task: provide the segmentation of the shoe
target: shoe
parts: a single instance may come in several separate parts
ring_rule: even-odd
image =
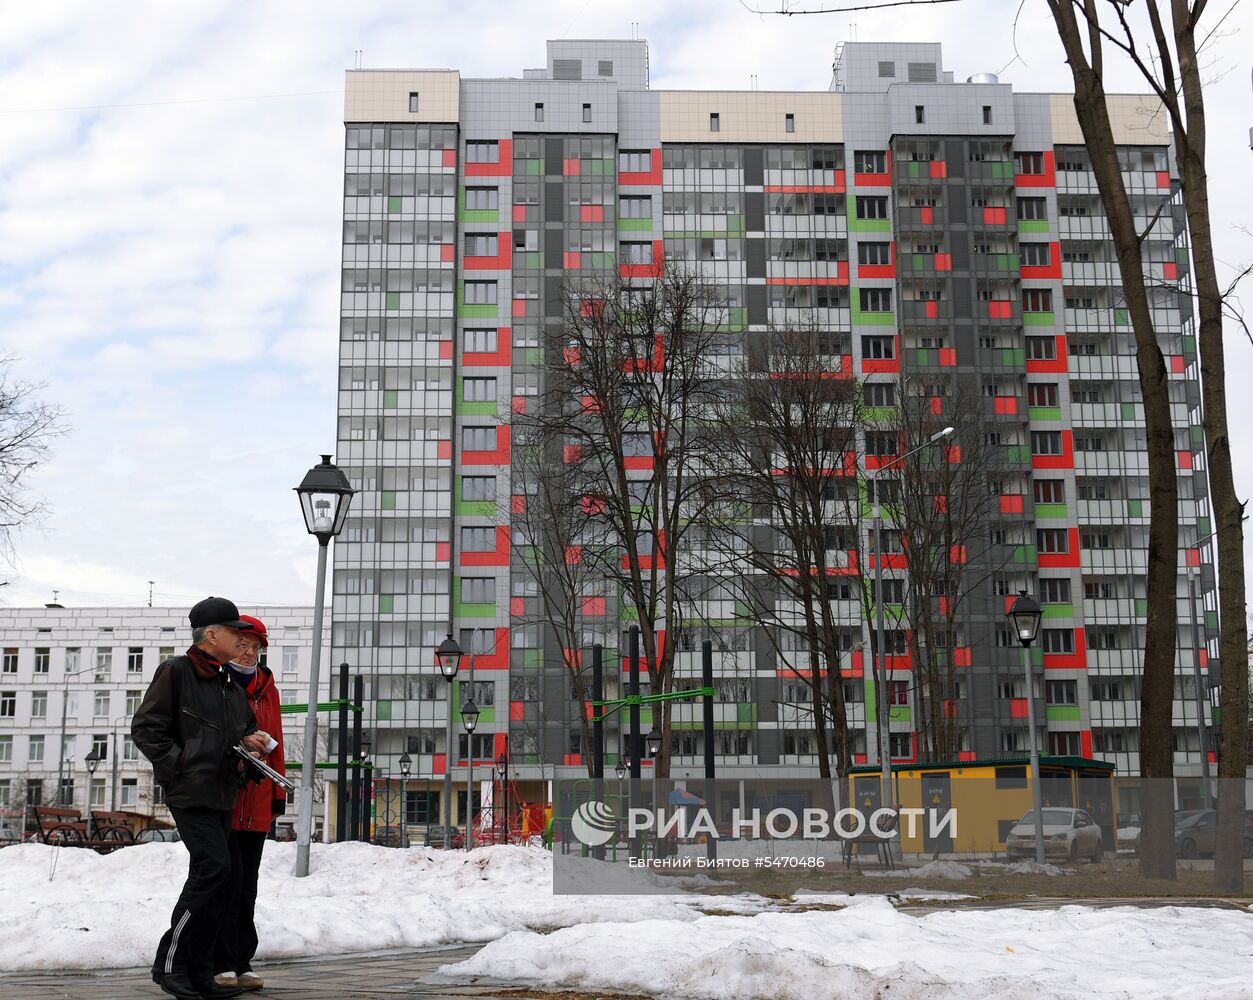
[[[229,998],[241,995],[242,991],[238,985],[231,986],[219,985],[211,979],[202,983],[195,984],[198,997],[209,998]]]
[[[192,983],[187,975],[179,973],[161,975],[158,984],[161,990],[179,1000],[200,1000],[202,994]]]
[[[264,981],[262,977],[251,971],[239,973],[237,979],[237,983],[241,990],[246,991],[252,991],[261,989],[264,985]]]
[[[220,986],[234,987],[239,985],[238,979],[234,971],[218,973],[213,978],[214,983]]]

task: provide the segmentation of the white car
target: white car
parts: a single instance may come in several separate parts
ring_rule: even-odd
[[[1043,827],[1044,849],[1046,857],[1058,857],[1073,861],[1083,856],[1097,862],[1103,857],[1104,847],[1100,828],[1085,810],[1069,808],[1044,808],[1043,813]],[[1031,810],[1009,832],[1006,842],[1007,852],[1011,858],[1035,858],[1035,814]]]

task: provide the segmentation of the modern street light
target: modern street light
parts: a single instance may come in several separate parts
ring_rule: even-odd
[[[465,849],[469,852],[473,847],[473,785],[474,765],[473,736],[479,718],[480,712],[471,695],[461,706],[461,714],[464,729],[467,735],[467,795]]]
[[[866,469],[867,480],[873,484],[872,530],[874,539],[875,565],[874,583],[876,611],[876,635],[875,652],[877,661],[878,694],[876,709],[881,777],[881,807],[889,809],[893,808],[893,793],[891,784],[890,711],[887,687],[888,679],[882,582],[884,555],[879,480],[879,474],[954,433],[955,427],[948,426],[935,433],[924,443],[890,460],[874,470]]]
[[[312,650],[307,714],[305,725],[297,831],[297,853],[294,873],[296,877],[308,876],[313,819],[313,800],[318,728],[318,695],[323,609],[328,545],[342,529],[355,491],[342,471],[332,463],[330,454],[324,454],[320,464],[310,469],[296,490],[298,494],[307,531],[317,538],[319,545],[313,621]]]
[[[411,770],[412,759],[406,750],[400,757],[398,761],[402,777],[401,790],[401,807],[400,811],[401,843],[402,848],[407,847],[407,785]]]
[[[444,848],[451,848],[453,814],[452,763],[454,759],[453,748],[453,685],[463,653],[459,645],[450,632],[434,653],[437,665],[448,684],[448,708],[446,724],[446,742],[444,792],[445,803]]]
[[[1029,745],[1034,823],[1036,861],[1041,865],[1045,863],[1040,765],[1035,724],[1034,689],[1030,653],[1030,647],[1037,638],[1041,620],[1041,605],[1021,589],[1006,614],[1012,623],[1023,652],[1028,713]]]
[[[60,731],[60,742],[57,750],[59,759],[58,771],[57,796],[61,795],[61,788],[63,784],[66,759],[65,749],[68,705],[69,683],[70,679],[95,670],[95,665],[89,665],[74,671],[66,671],[63,678],[62,699],[62,709]]]
[[[86,818],[87,837],[89,841],[93,833],[93,824],[91,807],[94,774],[102,758],[98,750],[94,748],[86,755],[85,762],[89,777],[86,799]]]

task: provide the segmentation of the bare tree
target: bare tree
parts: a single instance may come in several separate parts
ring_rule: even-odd
[[[1096,114],[1095,101],[1104,109],[1101,81],[1103,42],[1108,41],[1132,62],[1159,100],[1170,122],[1190,236],[1198,298],[1198,346],[1209,481],[1216,519],[1219,581],[1221,701],[1218,822],[1214,885],[1228,891],[1242,891],[1246,768],[1248,759],[1246,720],[1248,715],[1247,626],[1245,615],[1245,576],[1242,525],[1244,506],[1235,491],[1227,414],[1223,320],[1235,292],[1235,282],[1223,290],[1217,276],[1207,175],[1207,119],[1199,55],[1227,15],[1205,31],[1199,25],[1209,0],[1171,0],[1165,13],[1160,0],[1147,0],[1143,7],[1148,24],[1133,24],[1131,6],[1118,0],[1048,0],[1076,81],[1076,105],[1096,167],[1095,139],[1110,152],[1101,159],[1113,159],[1113,142],[1107,119]],[[1120,258],[1139,255],[1139,238],[1121,226],[1113,231]],[[1149,611],[1150,643],[1154,618],[1152,579],[1150,574]],[[1170,831],[1145,829],[1164,846]],[[1080,105],[1081,80],[1089,110]],[[1167,709],[1163,733],[1166,738],[1170,733]],[[1103,183],[1102,194],[1112,218]]]
[[[62,407],[41,400],[38,394],[45,387],[14,378],[11,372],[16,360],[12,355],[0,353],[0,556],[12,560],[15,536],[23,525],[37,521],[46,511],[45,502],[31,496],[27,484],[30,474],[48,457],[51,441],[64,432]]]
[[[513,469],[522,491],[513,498],[511,544],[518,561],[532,580],[538,595],[537,611],[514,617],[517,621],[546,629],[562,651],[562,662],[574,693],[588,774],[593,775],[591,724],[588,709],[591,703],[590,664],[584,663],[583,640],[587,602],[594,603],[595,617],[603,621],[608,608],[604,570],[606,551],[613,541],[604,522],[594,517],[603,501],[597,496],[596,480],[586,471],[589,461],[576,449],[566,448],[560,422],[549,421],[543,414],[514,416],[515,442]]]
[[[986,404],[977,376],[932,376],[929,385],[916,375],[903,374],[897,382],[896,421],[902,451],[928,439],[946,425],[959,428],[954,439],[917,452],[902,463],[900,496],[893,502],[905,537],[906,601],[922,760],[953,760],[958,754],[957,651],[965,646],[965,619],[971,596],[982,592],[989,578],[1007,564],[1007,547],[992,544],[991,526],[1001,518],[999,497],[1009,491],[1002,450],[988,443],[984,435]]]
[[[839,614],[840,599],[860,607],[862,588],[857,525],[856,454],[862,410],[859,387],[816,329],[774,330],[753,341],[732,381],[732,389],[715,410],[719,442],[717,468],[704,514],[721,522],[708,533],[732,570],[754,578],[741,592],[750,615],[783,660],[797,648],[807,653],[807,670],[791,669],[810,689],[820,775],[831,778],[833,757],[837,777],[847,773],[852,757],[840,662],[849,628],[860,630],[860,619],[844,621]]]
[[[1122,175],[1103,82],[1104,55],[1097,0],[1048,0],[1075,82],[1074,104],[1113,239],[1137,350],[1137,365],[1145,412],[1150,498],[1146,625],[1140,717],[1140,755],[1144,824],[1141,840],[1141,868],[1146,877],[1175,878],[1172,798],[1173,766],[1171,711],[1176,633],[1177,481],[1165,362],[1155,333],[1142,258],[1142,242]]]
[[[694,273],[672,264],[663,264],[652,279],[589,281],[568,288],[564,323],[547,337],[544,390],[539,409],[545,435],[561,442],[564,456],[579,464],[588,481],[588,521],[602,525],[616,546],[602,555],[602,571],[616,580],[626,611],[637,618],[652,693],[672,691],[675,635],[682,624],[683,578],[695,572],[683,554],[699,503],[710,408],[723,375],[710,361],[726,340],[726,309],[715,300],[716,292]],[[655,773],[659,778],[670,775],[670,714],[668,702],[657,706],[662,742]]]

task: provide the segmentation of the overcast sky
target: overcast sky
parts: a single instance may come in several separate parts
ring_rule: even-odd
[[[450,67],[467,76],[520,76],[524,68],[544,65],[546,38],[630,38],[634,21],[649,46],[653,88],[747,89],[754,73],[760,90],[826,90],[835,46],[841,39],[939,41],[956,79],[991,70],[1020,91],[1070,90],[1070,81],[1043,0],[1026,0],[1013,41],[1014,3],[984,0],[853,15],[759,17],[736,0],[459,3],[6,3],[0,40],[0,346],[20,355],[17,376],[47,384],[44,396],[65,407],[71,431],[31,483],[52,506],[43,526],[20,536],[17,570],[0,569],[0,604],[43,604],[57,591],[65,604],[144,604],[153,579],[157,605],[186,605],[211,592],[251,604],[311,603],[317,544],[305,533],[292,488],[321,452],[334,450],[344,71],[362,49],[364,67]],[[1230,266],[1253,258],[1253,238],[1235,228],[1253,220],[1250,77],[1253,4],[1232,13],[1209,57],[1210,161],[1220,258]],[[1228,359],[1240,486],[1248,493],[1253,445],[1253,349],[1232,331]],[[1141,90],[1130,72],[1110,69],[1109,90]]]

